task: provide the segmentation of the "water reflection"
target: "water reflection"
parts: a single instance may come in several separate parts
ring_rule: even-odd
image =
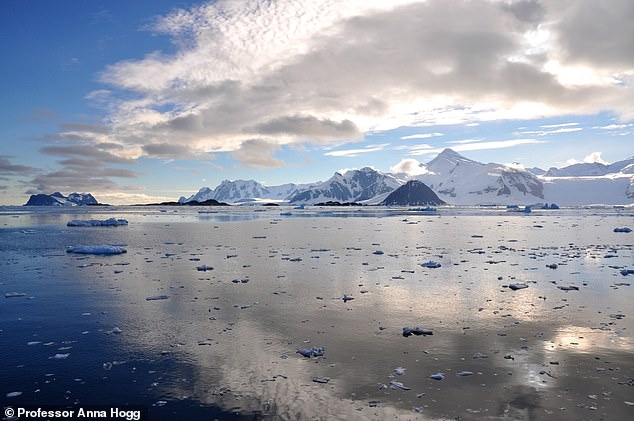
[[[91,367],[115,360],[113,347],[137,365],[144,360],[150,367],[142,375],[124,365],[128,377],[151,391],[146,399],[166,399],[170,405],[184,398],[230,410],[282,418],[384,419],[395,416],[417,417],[416,408],[427,418],[547,417],[549,411],[564,420],[587,417],[586,396],[609,391],[612,400],[598,402],[603,412],[615,418],[625,415],[628,389],[615,383],[613,377],[626,382],[634,350],[630,335],[631,319],[610,319],[609,314],[629,308],[633,290],[624,287],[616,291],[605,282],[569,294],[549,281],[567,282],[571,277],[607,279],[619,272],[606,265],[586,265],[581,257],[568,257],[579,274],[545,268],[545,264],[567,252],[572,234],[581,251],[597,245],[596,236],[605,235],[617,256],[610,259],[610,266],[626,266],[632,261],[632,247],[613,240],[610,219],[590,220],[588,231],[565,235],[575,219],[539,220],[548,230],[534,228],[530,218],[511,224],[503,217],[436,217],[398,218],[260,218],[235,224],[192,222],[206,217],[193,213],[186,215],[141,215],[127,228],[74,230],[58,227],[40,227],[8,255],[6,287],[34,294],[52,282],[60,293],[51,297],[80,299],[74,318],[86,311],[97,316],[88,329],[73,318],[53,315],[60,309],[60,301],[40,301],[52,336],[63,338],[66,329],[98,331],[97,339],[79,336],[80,342],[95,345],[84,359]],[[78,257],[57,252],[67,244],[128,243],[128,254],[112,257]],[[405,325],[434,329],[433,336],[404,338],[401,333]],[[325,358],[302,358],[295,350],[307,346],[325,346]],[[36,306],[18,307],[29,301],[12,301],[13,315],[32,316]],[[0,248],[7,251],[20,231],[12,231],[0,238]],[[422,268],[417,264],[432,259],[443,263],[438,269]],[[503,285],[530,281],[528,289],[512,291]],[[37,280],[30,280],[20,272],[30,267],[38,272]],[[390,381],[399,381],[411,390],[390,389]],[[168,300],[146,301],[145,297],[168,294]],[[195,269],[202,263],[215,268],[204,273]],[[117,325],[123,332],[119,335],[104,334]],[[430,380],[430,374],[445,373],[442,381]],[[313,382],[313,377],[330,378],[328,384]],[[405,375],[393,375],[395,367],[405,367]],[[456,376],[459,371],[473,371],[473,376]],[[342,294],[351,294],[355,300],[343,302]],[[80,377],[71,364],[67,374]],[[24,261],[31,254],[40,260]],[[606,372],[620,366],[621,372]]]

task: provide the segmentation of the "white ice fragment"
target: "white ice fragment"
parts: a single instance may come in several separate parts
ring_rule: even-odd
[[[433,335],[433,331],[431,329],[427,329],[418,327],[403,327],[403,335],[404,337],[408,337],[412,335],[420,336],[421,335],[425,336],[429,335]]]
[[[23,297],[27,295],[26,293],[18,292],[9,292],[5,293],[5,298],[12,298]]]
[[[390,385],[393,389],[410,390],[412,390],[408,387],[404,386],[402,382],[397,382],[399,381],[392,380],[391,382],[390,380]]]
[[[633,230],[631,228],[627,227],[617,227],[616,229],[615,227],[613,231],[616,233],[629,233]]]
[[[69,357],[70,353],[58,353],[53,356],[48,358],[51,359],[66,359]]]
[[[146,297],[146,301],[164,300],[168,299],[170,297],[167,295],[155,295],[157,296],[152,296]]]
[[[66,249],[67,253],[85,254],[108,255],[113,255],[125,253],[128,251],[120,246],[108,245],[94,245],[90,246],[82,245],[77,246],[71,246]]]
[[[393,374],[401,376],[400,375],[406,374],[405,373],[406,369],[402,367],[398,367],[393,370]]]
[[[72,227],[84,227],[105,226],[114,227],[124,225],[128,225],[128,221],[124,219],[117,219],[113,217],[105,220],[72,220],[67,223],[67,226]]]
[[[123,331],[118,327],[114,327],[114,328],[110,330],[105,332],[107,334],[121,334]]]
[[[419,265],[426,268],[437,268],[441,267],[441,264],[437,262],[433,261],[430,261],[419,264]]]
[[[20,391],[13,391],[15,392],[10,392],[6,394],[7,399],[8,398],[20,396],[23,393]]]
[[[296,351],[298,353],[307,358],[314,357],[323,356],[325,352],[325,348],[323,347],[314,347],[310,348],[302,348]]]
[[[443,380],[445,376],[443,373],[437,373],[432,375],[431,374],[430,378],[438,381]]]
[[[474,375],[473,374],[473,372],[469,371],[461,371],[455,374],[458,376],[463,377]]]
[[[528,288],[528,285],[524,284],[510,284],[509,287],[510,289],[515,291],[516,290]]]

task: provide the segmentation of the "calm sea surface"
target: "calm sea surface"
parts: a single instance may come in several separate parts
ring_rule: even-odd
[[[614,228],[634,225],[634,209],[567,209],[519,214],[493,208],[440,209],[437,214],[385,209],[198,208],[21,208],[0,208],[0,404],[5,405],[148,405],[151,420],[190,419],[435,419],[634,420],[634,272],[634,233],[614,233]],[[125,248],[125,254],[107,256],[66,253],[67,246],[114,244]],[[128,227],[66,227],[72,219],[106,219],[112,217],[128,219]],[[434,334],[403,336],[403,327],[420,327]],[[303,357],[298,349],[324,347],[323,356]],[[419,265],[431,261],[441,264],[436,269]],[[203,272],[196,268],[204,264],[213,268]]]

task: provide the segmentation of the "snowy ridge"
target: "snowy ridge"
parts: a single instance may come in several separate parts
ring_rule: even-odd
[[[543,185],[539,179],[529,171],[494,163],[485,164],[468,159],[450,149],[445,149],[435,158],[427,164],[421,164],[429,172],[415,177],[430,187],[445,202],[462,205],[496,204],[535,203],[544,201]]]
[[[98,204],[97,200],[89,193],[70,193],[67,197],[59,192],[56,192],[49,195],[45,194],[39,194],[31,195],[25,206],[67,206],[90,205],[94,205]]]
[[[303,190],[299,190],[289,197],[289,202],[294,203],[312,204],[326,201],[355,202],[368,201],[379,195],[388,194],[406,182],[392,175],[383,173],[368,167],[365,167],[359,170],[350,170],[343,174],[337,172],[328,180],[324,182],[315,184]]]
[[[420,164],[422,174],[411,176],[404,174],[389,174],[368,167],[335,174],[328,180],[305,185],[287,184],[276,186],[266,186],[253,180],[225,180],[214,189],[207,187],[201,188],[198,193],[187,198],[181,197],[180,203],[213,199],[224,202],[241,204],[268,201],[286,202],[296,204],[312,204],[329,201],[348,202],[358,202],[370,205],[380,204],[395,190],[411,179],[423,182],[446,203],[457,205],[495,204],[499,205],[553,203],[565,206],[574,206],[596,204],[625,205],[634,203],[634,157],[610,164],[592,163],[576,164],[562,168],[550,168],[547,172],[536,167],[528,170],[521,167],[495,163],[483,163],[469,159],[450,149],[446,149],[428,163]]]

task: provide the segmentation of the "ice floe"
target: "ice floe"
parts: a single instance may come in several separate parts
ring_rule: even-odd
[[[103,220],[72,220],[67,223],[67,226],[72,227],[95,227],[102,226],[113,227],[125,225],[128,225],[128,221],[124,219],[116,219],[115,217]]]
[[[114,255],[126,253],[127,251],[126,249],[120,246],[110,245],[79,245],[77,246],[73,246],[67,247],[66,251],[67,253],[84,254],[107,255]]]
[[[313,347],[311,348],[302,348],[296,351],[298,353],[303,356],[308,358],[313,357],[323,356],[325,352],[325,348],[323,347]]]
[[[433,335],[433,331],[431,329],[427,329],[419,327],[403,327],[403,331],[402,333],[404,337],[408,337],[412,335],[420,336],[421,335],[425,336],[429,335]]]

